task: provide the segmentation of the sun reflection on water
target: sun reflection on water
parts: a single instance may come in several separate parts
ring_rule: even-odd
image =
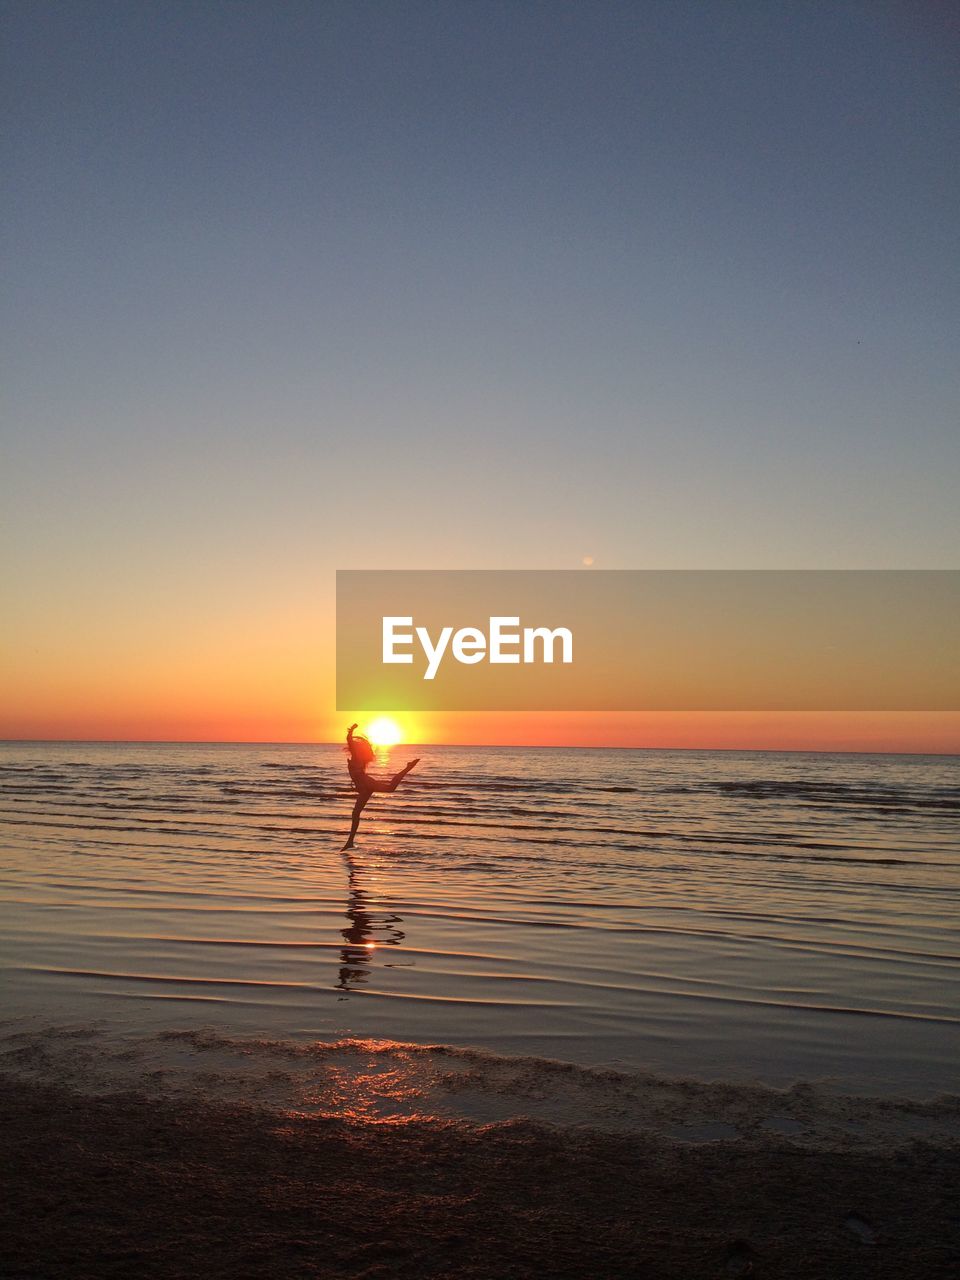
[[[302,1102],[313,1114],[358,1124],[399,1125],[441,1119],[438,1113],[423,1107],[428,1095],[422,1064],[401,1054],[401,1061],[397,1063],[396,1044],[370,1041],[373,1056],[366,1056],[356,1064],[330,1065],[324,1075],[322,1084],[306,1088]],[[390,1060],[379,1061],[377,1055],[390,1048]]]

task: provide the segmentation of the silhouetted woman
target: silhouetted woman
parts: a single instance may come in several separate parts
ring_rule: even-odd
[[[394,792],[402,780],[419,762],[419,758],[413,759],[388,781],[372,778],[367,773],[367,768],[375,758],[375,752],[367,738],[361,735],[353,735],[357,725],[353,724],[347,731],[347,748],[350,754],[348,769],[352,783],[358,793],[358,797],[354,807],[350,834],[343,850],[353,847],[362,811],[374,792]]]

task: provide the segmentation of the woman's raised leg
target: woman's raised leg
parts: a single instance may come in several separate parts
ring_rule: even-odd
[[[392,777],[388,785],[389,792],[395,791],[403,779],[416,765],[419,761],[419,757],[411,761],[400,771]]]

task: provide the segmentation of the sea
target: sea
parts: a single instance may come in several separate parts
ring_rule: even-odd
[[[410,1063],[455,1064],[460,1088],[493,1095],[507,1073],[526,1110],[549,1112],[543,1081],[569,1070],[607,1081],[687,1081],[781,1091],[815,1086],[823,1094],[932,1099],[956,1091],[960,1044],[960,758],[943,756],[492,747],[403,747],[381,754],[373,771],[389,775],[415,754],[422,760],[396,793],[372,798],[353,850],[342,851],[353,801],[343,749],[334,745],[10,743],[0,745],[2,1049],[20,1059],[41,1052],[46,1071],[66,1073],[109,1048],[115,1065],[134,1057],[163,1076],[206,1051],[242,1075],[254,1047],[275,1066],[340,1051],[341,1084],[377,1062],[372,1093],[396,1108]],[[272,1088],[266,1059],[259,1080]]]

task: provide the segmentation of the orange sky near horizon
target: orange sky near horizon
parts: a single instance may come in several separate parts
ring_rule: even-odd
[[[376,712],[336,712],[333,675],[332,610],[315,596],[312,607],[266,609],[241,624],[235,613],[195,617],[193,626],[162,626],[156,613],[128,614],[123,626],[117,611],[74,616],[72,629],[65,617],[17,637],[15,627],[8,629],[0,676],[0,739],[174,741],[324,742],[341,741],[349,722],[370,723]],[[587,746],[781,750],[844,750],[960,754],[960,712],[498,712],[388,713],[404,730],[405,741],[432,744]]]
[[[388,712],[402,729],[404,742],[431,744],[562,746],[693,749],[855,751],[960,754],[960,712],[720,712],[538,713],[510,712],[418,713]],[[108,700],[93,708],[71,699],[47,710],[6,704],[0,722],[0,739],[275,742],[335,742],[343,739],[347,725],[356,719],[362,729],[375,718],[370,712],[342,713],[308,706],[272,705],[261,697],[247,701],[207,700],[202,707],[182,707],[156,699]]]

